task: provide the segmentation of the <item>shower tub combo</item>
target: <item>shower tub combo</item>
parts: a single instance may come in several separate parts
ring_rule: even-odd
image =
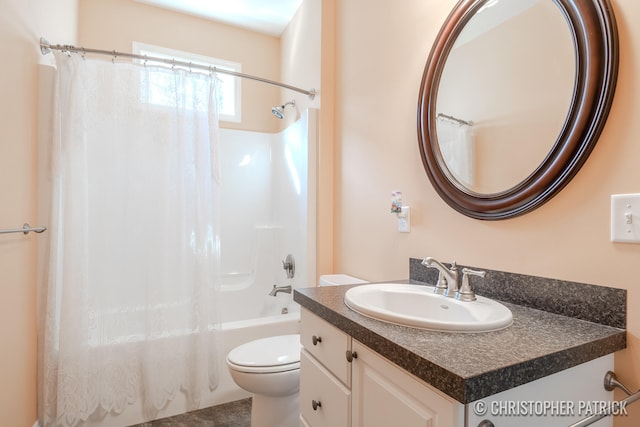
[[[315,285],[315,245],[315,182],[311,177],[315,176],[316,122],[317,110],[310,109],[301,114],[301,118],[279,134],[267,134],[244,131],[221,129],[222,183],[223,212],[221,219],[221,261],[223,273],[219,307],[222,321],[219,336],[219,383],[216,389],[205,394],[199,404],[199,409],[249,397],[249,393],[239,388],[232,379],[225,365],[225,358],[229,351],[243,343],[271,336],[299,333],[299,307],[292,299],[292,294],[282,292],[269,296],[274,286],[306,287]],[[149,414],[145,414],[139,399],[120,414],[108,414],[104,417],[86,422],[84,426],[120,427],[149,421]],[[176,415],[198,408],[188,408],[183,395],[179,395],[153,417],[160,418]],[[290,253],[295,258],[295,276],[288,279],[282,264]]]

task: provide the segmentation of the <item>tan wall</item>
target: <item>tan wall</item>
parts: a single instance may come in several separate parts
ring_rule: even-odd
[[[20,228],[25,221],[36,226],[37,158],[38,62],[47,62],[40,53],[38,40],[41,36],[64,43],[75,43],[77,0],[61,0],[54,3],[43,0],[0,0],[0,53],[3,65],[0,74],[0,228]],[[36,296],[35,292],[36,272],[36,243],[39,237],[33,233],[27,236],[22,234],[0,235],[0,382],[0,424],[8,426],[31,427],[36,419]]]
[[[307,90],[314,89],[318,94],[312,99],[306,95],[287,90],[281,90],[282,103],[295,100],[296,104],[297,114],[288,114],[280,124],[282,129],[297,119],[300,113],[308,108],[320,108],[319,131],[319,139],[316,163],[318,181],[316,219],[317,225],[323,232],[318,234],[315,241],[316,257],[316,276],[332,272],[333,172],[333,110],[329,108],[321,109],[321,104],[333,105],[334,81],[334,69],[335,0],[304,0],[290,23],[281,36],[281,68],[282,72],[281,81]],[[287,112],[294,111],[287,108]]]
[[[281,36],[281,82],[307,90],[314,89],[319,92],[321,81],[321,37],[320,39],[322,20],[322,1],[304,0],[294,17]],[[280,123],[285,127],[299,118],[299,113],[308,108],[320,108],[321,95],[316,96],[312,99],[305,94],[283,89],[281,93],[282,104],[295,99],[298,115],[288,115]]]
[[[79,44],[86,47],[131,52],[133,41],[155,45],[241,63],[243,73],[278,81],[280,80],[280,38],[270,36],[207,20],[136,2],[132,0],[80,0],[78,35]],[[267,132],[274,132],[278,130],[278,124],[271,113],[271,108],[280,102],[281,95],[277,87],[242,78],[242,123],[221,122],[221,127]]]
[[[316,265],[316,272],[318,276],[334,272],[334,228],[336,212],[334,208],[335,196],[335,169],[336,77],[337,36],[336,32],[337,24],[337,0],[322,0],[321,25],[321,86],[320,91],[321,103],[326,107],[320,108],[319,133],[319,141],[317,165],[317,200],[316,212],[317,216]]]
[[[620,70],[615,101],[606,127],[592,155],[580,172],[561,193],[539,209],[524,216],[504,221],[486,222],[470,219],[455,212],[439,198],[427,179],[419,156],[416,127],[416,108],[422,72],[434,38],[456,1],[408,0],[401,2],[377,2],[374,8],[369,0],[343,0],[338,2],[338,16],[336,178],[335,271],[374,280],[388,280],[408,277],[408,257],[433,256],[441,260],[501,270],[628,289],[628,349],[616,354],[616,371],[632,390],[640,387],[640,311],[635,309],[640,299],[640,283],[636,269],[640,260],[640,245],[614,244],[609,241],[610,194],[640,192],[640,145],[637,138],[640,133],[640,86],[637,81],[640,58],[640,29],[634,24],[640,15],[640,4],[635,0],[613,0],[620,34]],[[390,192],[401,189],[406,205],[412,206],[410,235],[396,232],[396,218],[389,213]],[[640,418],[640,404],[629,408],[632,416],[616,420],[616,426],[637,425]]]

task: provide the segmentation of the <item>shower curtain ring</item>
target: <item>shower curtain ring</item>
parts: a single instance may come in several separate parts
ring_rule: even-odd
[[[116,57],[117,59],[117,54],[115,50],[113,50],[112,53],[112,63],[115,63]]]

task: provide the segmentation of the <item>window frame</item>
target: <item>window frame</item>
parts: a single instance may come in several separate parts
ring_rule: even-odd
[[[221,59],[168,48],[135,41],[132,44],[132,50],[134,54],[139,55],[156,56],[162,58],[170,58],[179,61],[190,62],[194,64],[209,66],[241,73],[242,69],[241,63]],[[241,123],[242,117],[242,110],[241,97],[242,89],[241,78],[221,73],[217,76],[221,79],[230,79],[233,83],[233,96],[234,110],[233,114],[227,114],[219,111],[219,120],[226,122]]]

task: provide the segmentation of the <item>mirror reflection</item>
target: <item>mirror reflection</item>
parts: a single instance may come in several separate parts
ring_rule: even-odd
[[[478,8],[459,34],[447,57],[437,89],[436,114],[437,140],[443,169],[449,173],[450,180],[462,190],[470,194],[493,194],[506,191],[522,182],[539,167],[557,141],[570,110],[575,88],[576,60],[572,33],[562,12],[553,0],[530,0],[506,1],[490,0]]]

